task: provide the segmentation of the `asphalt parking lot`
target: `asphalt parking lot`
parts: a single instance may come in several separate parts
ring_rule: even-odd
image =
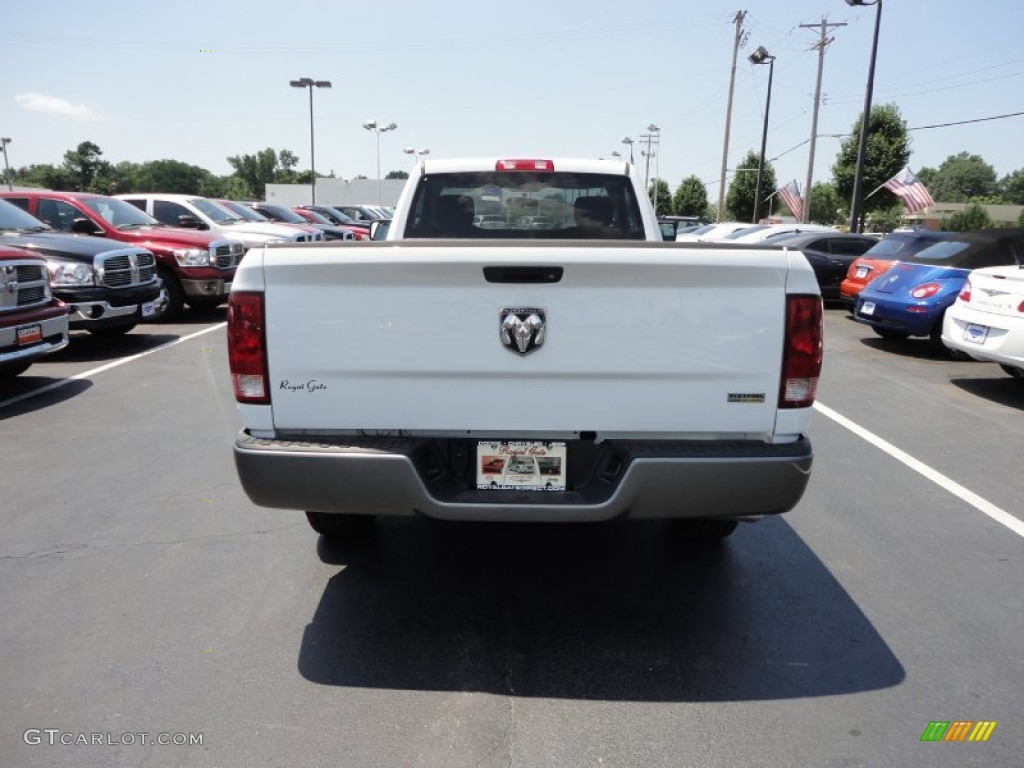
[[[410,519],[381,521],[371,545],[358,551],[326,547],[300,513],[254,508],[238,487],[230,450],[238,426],[226,365],[223,309],[101,340],[84,336],[0,390],[3,542],[0,549],[0,766],[182,766],[257,768],[264,766],[1017,766],[1024,751],[1024,473],[1024,387],[991,364],[945,359],[919,340],[887,343],[834,307],[826,309],[826,361],[811,432],[817,458],[808,493],[791,514],[742,527],[722,548],[686,545],[659,523],[569,526],[461,525]],[[995,722],[987,741],[921,741],[934,721]]]

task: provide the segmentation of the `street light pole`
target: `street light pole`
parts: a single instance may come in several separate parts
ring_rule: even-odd
[[[13,191],[13,187],[10,174],[10,170],[8,161],[7,146],[13,139],[9,137],[2,137],[0,140],[0,145],[1,143],[4,157],[5,179],[9,191]]]
[[[411,147],[407,147],[403,149],[403,153],[409,154],[413,156],[414,163],[418,160],[420,156],[425,155],[430,153],[430,150],[426,148],[422,149],[419,149]]]
[[[660,146],[660,128],[652,123],[647,128],[649,133],[640,135],[641,141],[646,144],[646,149],[642,150],[642,154],[645,158],[645,174],[644,185],[646,191],[649,185],[649,171],[650,159],[653,155],[656,159],[656,177],[657,175],[657,150],[653,153],[651,149],[653,143],[655,150]],[[658,185],[655,182],[654,208],[657,212]]]
[[[380,160],[380,134],[389,131],[394,130],[398,127],[396,123],[392,122],[386,125],[380,125],[376,119],[371,119],[363,123],[363,128],[376,133],[376,159],[378,195],[377,205],[381,205],[381,183]]]
[[[313,106],[313,88],[332,88],[331,81],[321,80],[315,80],[309,77],[290,81],[290,86],[297,88],[307,88],[309,92],[310,126],[311,170],[311,203],[316,205],[315,192],[316,185],[315,162],[315,156]]]
[[[882,0],[877,0],[873,3],[869,3],[862,0],[845,0],[850,5],[877,5],[868,75],[861,128],[859,138],[854,183],[851,202],[851,208],[849,228],[851,232],[859,233],[861,229],[862,187],[867,144],[870,128],[870,117],[872,102],[873,85],[882,7]]]
[[[622,138],[621,143],[629,145],[630,153],[630,163],[634,165],[634,158],[633,147],[634,141],[631,137],[626,137]]]
[[[759,211],[765,162],[766,142],[768,129],[774,62],[776,57],[769,54],[763,46],[759,46],[755,52],[748,57],[749,61],[754,64],[769,63],[769,73],[766,104],[764,118],[761,147],[755,189],[755,193],[752,223],[756,224],[759,220]]]

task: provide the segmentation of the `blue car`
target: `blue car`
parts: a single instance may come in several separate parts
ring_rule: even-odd
[[[941,340],[944,312],[954,303],[971,270],[983,267],[1024,264],[1024,228],[982,230],[955,234],[945,241],[938,242],[900,261],[865,287],[858,295],[853,313],[854,319],[871,326],[878,335],[887,339],[905,339],[912,336],[928,337],[938,350],[947,351]]]

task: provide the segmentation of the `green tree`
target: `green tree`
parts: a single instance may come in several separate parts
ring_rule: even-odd
[[[758,153],[750,150],[738,164],[739,171],[733,178],[726,195],[726,207],[730,216],[739,222],[760,220],[760,217],[755,218],[754,199],[756,191],[757,173],[760,158]],[[776,186],[775,172],[770,163],[765,163],[762,176],[761,197],[766,198]],[[762,201],[759,211],[767,213],[768,206]]]
[[[910,156],[909,138],[905,122],[895,104],[873,106],[869,122],[870,131],[867,144],[862,179],[862,194],[861,219],[874,211],[890,209],[897,200],[892,193],[884,189],[871,194],[908,164]],[[859,139],[863,116],[861,115],[854,124],[850,135],[841,141],[840,150],[835,163],[832,167],[833,181],[838,197],[848,206],[852,197],[856,168]]]
[[[1019,169],[1002,178],[999,183],[1000,196],[1006,204],[1019,205],[1024,205],[1024,169]]]
[[[57,166],[50,164],[35,164],[12,171],[12,183],[22,186],[35,187],[53,190],[68,190],[72,188],[74,182],[69,172],[62,166]]]
[[[88,191],[96,177],[111,178],[111,164],[107,161],[102,159],[102,150],[94,143],[90,141],[84,141],[79,144],[76,149],[67,151],[64,155],[64,166],[76,191]]]
[[[399,170],[392,170],[383,178],[388,179],[409,179],[409,173],[405,171]]]
[[[687,216],[706,216],[709,204],[706,187],[697,176],[692,175],[683,179],[672,198],[672,206],[676,215]]]
[[[1024,227],[1024,211],[1022,211],[1021,214],[1018,219],[1017,224],[1018,227]]]
[[[834,185],[828,182],[818,182],[813,185],[811,197],[810,222],[825,225],[832,225],[844,218],[845,207],[841,202]]]
[[[948,231],[954,231],[961,232],[992,228],[993,222],[984,207],[977,203],[970,203],[963,211],[955,213],[943,220],[943,228]]]
[[[665,179],[655,178],[652,179],[648,189],[648,194],[657,215],[670,215],[673,211],[672,193]]]
[[[901,219],[905,212],[904,206],[900,204],[887,209],[874,211],[865,218],[865,226],[864,231],[873,232],[890,232],[900,226]]]
[[[236,175],[243,183],[248,192],[244,197],[264,198],[266,184],[275,182],[277,174],[280,169],[278,156],[274,149],[269,147],[253,155],[246,154],[237,156],[229,156],[227,160],[234,170]]]
[[[994,168],[977,155],[963,152],[950,156],[940,165],[933,177],[929,176],[927,181],[922,180],[935,201],[952,202],[965,202],[978,198],[995,196],[998,192],[997,176]]]

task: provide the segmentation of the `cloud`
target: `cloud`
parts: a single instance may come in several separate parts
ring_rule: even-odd
[[[100,115],[88,107],[80,104],[76,105],[71,103],[65,99],[36,93],[17,94],[14,99],[23,110],[60,115],[84,121],[100,120]]]

